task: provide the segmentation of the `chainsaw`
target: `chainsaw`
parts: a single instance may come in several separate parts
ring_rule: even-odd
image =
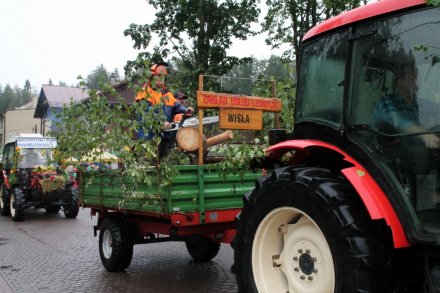
[[[173,122],[170,124],[170,128],[164,131],[176,131],[180,129],[180,128],[189,127],[194,128],[199,126],[199,119],[195,117],[187,118],[189,116],[183,116],[182,120],[179,122]],[[211,117],[207,117],[203,118],[203,125],[207,125],[217,123],[219,122],[219,116],[209,116]]]

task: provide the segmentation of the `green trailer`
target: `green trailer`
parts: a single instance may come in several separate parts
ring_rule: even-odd
[[[236,216],[241,211],[243,194],[253,189],[256,181],[261,175],[261,171],[247,171],[244,176],[234,175],[229,175],[225,178],[220,177],[220,171],[217,165],[182,165],[176,166],[178,173],[172,180],[168,188],[162,187],[157,183],[157,177],[152,169],[152,180],[148,183],[136,183],[131,177],[123,176],[121,170],[111,170],[103,172],[85,172],[80,175],[81,189],[81,206],[91,208],[92,215],[98,215],[97,225],[93,228],[96,236],[99,229],[99,249],[102,262],[105,268],[110,271],[121,271],[129,266],[132,258],[133,250],[133,245],[138,244],[171,241],[184,241],[189,253],[195,261],[208,261],[217,255],[221,243],[230,243],[235,234]]]

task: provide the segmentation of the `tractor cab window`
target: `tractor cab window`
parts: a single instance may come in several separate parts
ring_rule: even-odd
[[[331,123],[337,127],[341,123],[343,98],[345,61],[346,55],[347,34],[346,31],[332,34],[308,44],[302,48],[301,63],[298,84],[298,96],[302,97],[296,106],[296,122],[307,120],[317,120]]]
[[[3,153],[2,163],[3,169],[4,169],[8,170],[13,168],[14,162],[15,144],[13,143],[9,143],[4,146]]]
[[[17,168],[34,168],[37,166],[47,166],[50,160],[50,149],[30,148],[21,148],[20,150],[19,148],[18,164]]]
[[[359,130],[349,134],[364,146],[394,181],[400,192],[403,201],[419,222],[422,230],[426,232],[436,232],[440,227],[440,151],[439,147],[440,125],[440,13],[439,9],[427,9],[396,17],[355,29],[356,38],[353,45],[353,56],[351,72],[350,105],[349,123]]]

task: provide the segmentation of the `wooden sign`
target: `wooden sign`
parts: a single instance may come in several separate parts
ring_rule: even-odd
[[[220,93],[202,91],[197,91],[197,104],[199,108],[230,108],[251,109],[262,110],[268,112],[280,112],[282,107],[281,100],[276,98],[268,98],[249,96]]]
[[[220,108],[220,123],[219,127],[223,129],[231,129],[254,130],[261,130],[263,126],[262,119],[263,115],[263,111],[259,110],[230,109]]]

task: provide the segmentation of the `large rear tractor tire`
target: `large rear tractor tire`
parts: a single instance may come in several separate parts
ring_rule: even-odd
[[[9,205],[10,200],[8,190],[7,190],[5,185],[3,183],[0,188],[0,214],[3,216],[9,216],[10,214],[10,203]]]
[[[108,271],[115,272],[125,270],[131,263],[133,252],[133,244],[130,236],[130,232],[127,224],[122,218],[106,218],[102,224],[99,236],[99,247],[100,257],[103,265]]]
[[[72,186],[68,189],[66,197],[67,204],[64,207],[64,214],[66,218],[70,218],[72,219],[76,218],[79,212],[79,203],[78,205],[79,195],[78,190],[76,187]]]
[[[24,195],[21,189],[17,187],[13,188],[12,192],[10,195],[10,212],[12,220],[16,222],[25,220],[24,219],[24,206],[25,200]]]
[[[195,262],[205,262],[209,261],[213,258],[218,254],[220,247],[220,242],[215,242],[208,238],[200,235],[192,235],[185,239],[185,242],[188,252]]]
[[[234,270],[240,292],[253,293],[258,292],[262,293],[295,292],[307,293],[354,292],[390,292],[391,275],[390,242],[386,242],[379,225],[372,222],[358,196],[350,185],[327,170],[313,167],[290,167],[275,170],[271,175],[260,179],[255,190],[245,196],[244,207],[240,216],[236,237],[233,242],[234,254]]]

